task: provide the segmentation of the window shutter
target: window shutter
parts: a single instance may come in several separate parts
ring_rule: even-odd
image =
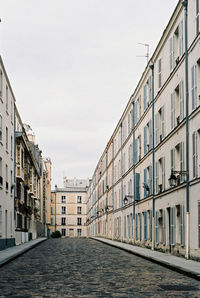
[[[146,198],[147,194],[146,188],[147,182],[147,171],[148,170],[144,169],[144,198]]]
[[[156,211],[155,214],[155,241],[157,245],[159,241],[159,230],[158,215],[158,211]]]
[[[184,117],[184,88],[183,81],[181,81],[179,85],[179,96],[180,112],[180,119],[181,121]]]
[[[172,36],[169,41],[170,43],[170,71],[172,71],[174,67],[174,43],[173,36]]]
[[[146,93],[146,83],[143,88],[143,109],[145,113],[147,103],[146,100],[147,102],[146,98],[147,94]]]
[[[144,240],[147,240],[147,213],[148,212],[144,211]]]
[[[135,239],[138,240],[138,214],[136,214],[135,217]]]
[[[163,244],[166,244],[166,214],[164,208],[163,210],[162,213],[163,211],[163,216],[162,221],[163,219],[162,228],[162,240]]]
[[[141,94],[139,97],[139,120],[141,117]]]
[[[144,130],[144,156],[147,152],[147,128],[145,125]]]
[[[150,120],[149,123],[149,150],[153,149],[152,148],[152,120]]]
[[[175,95],[174,93],[175,92],[171,93],[171,129],[174,129],[175,125]]]
[[[151,242],[152,240],[152,210],[149,210],[149,236]]]
[[[180,59],[183,54],[183,22],[182,20],[179,24],[178,29],[178,33],[179,43],[178,47],[179,45],[179,57]]]
[[[161,111],[161,127],[162,139],[164,139],[165,135],[165,111],[164,106],[162,106]]]
[[[149,166],[149,193],[151,196],[152,192],[152,166]]]
[[[137,149],[138,145],[137,147],[137,137],[134,142],[134,166],[136,164],[138,160],[137,159],[138,154]]]
[[[180,205],[180,242],[181,246],[184,246],[184,205]]]
[[[135,197],[135,201],[141,200],[140,199],[140,175],[139,173],[135,173],[134,178],[134,183]]]

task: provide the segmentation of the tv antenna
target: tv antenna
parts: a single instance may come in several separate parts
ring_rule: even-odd
[[[149,44],[143,43],[137,43],[146,47],[146,51],[147,50],[145,55],[139,55],[135,57],[146,57],[147,59],[147,65],[149,61]]]

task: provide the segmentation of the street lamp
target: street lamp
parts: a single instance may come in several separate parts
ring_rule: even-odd
[[[177,171],[173,170],[172,169],[171,174],[168,180],[169,182],[170,187],[174,187],[176,186],[178,181],[179,181],[180,175],[186,175],[187,173],[187,171]]]
[[[128,198],[133,198],[133,196],[131,195],[125,195],[124,200],[124,205],[127,205],[129,202]]]

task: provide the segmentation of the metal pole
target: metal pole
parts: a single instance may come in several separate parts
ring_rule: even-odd
[[[155,193],[155,156],[154,145],[155,147],[154,140],[154,64],[152,64],[151,63],[150,68],[152,72],[152,250],[154,250],[155,240],[155,197],[154,199]]]
[[[189,259],[189,228],[190,218],[189,197],[189,103],[188,82],[188,1],[186,0],[181,3],[184,7],[184,13],[185,19],[184,17],[185,25],[185,82],[186,102],[186,256],[185,254],[186,259]]]

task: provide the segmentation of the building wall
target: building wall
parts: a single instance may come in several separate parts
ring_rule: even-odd
[[[15,100],[7,75],[2,61],[0,57],[0,250],[6,248],[15,244],[14,221],[14,108]]]
[[[200,52],[200,35],[197,31],[196,0],[188,1],[188,67],[189,89],[189,145],[190,215],[186,214],[186,176],[180,173],[186,170],[186,89],[185,66],[185,44],[184,9],[180,0],[148,64],[115,129],[108,143],[113,145],[111,154],[111,147],[106,147],[98,163],[94,172],[88,198],[88,235],[96,235],[105,237],[104,232],[101,226],[106,221],[106,237],[127,242],[132,241],[139,245],[173,253],[179,255],[186,255],[186,215],[189,219],[189,229],[190,233],[189,248],[191,256],[200,258],[200,236],[198,212],[200,212],[200,200],[197,192],[200,188],[199,150],[200,134]],[[98,212],[103,200],[104,196],[95,194],[103,179],[111,181],[105,195],[112,204],[105,212]],[[168,180],[172,170],[178,171],[177,175],[176,187],[170,187]],[[102,161],[106,153],[108,157],[105,172],[101,172]],[[152,99],[154,89],[154,119],[152,119]],[[154,154],[155,160],[153,176],[153,137],[154,139]],[[153,63],[154,67],[154,81],[150,67]]]

